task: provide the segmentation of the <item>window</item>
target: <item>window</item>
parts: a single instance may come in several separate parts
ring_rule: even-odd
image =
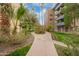
[[[49,20],[52,21],[52,19]]]
[[[59,15],[61,14],[57,14],[57,17],[61,16]]]
[[[52,16],[52,14],[49,15]]]
[[[61,19],[61,22],[64,22],[64,19]]]

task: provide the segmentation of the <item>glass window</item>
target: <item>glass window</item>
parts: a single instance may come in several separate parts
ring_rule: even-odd
[[[52,20],[51,18],[50,21]]]
[[[52,16],[52,14],[49,15]]]

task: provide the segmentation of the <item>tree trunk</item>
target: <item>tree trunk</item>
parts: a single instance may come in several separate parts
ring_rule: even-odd
[[[74,28],[74,32],[76,28],[75,20],[75,16],[73,19],[74,23],[73,21]]]
[[[17,28],[18,20],[17,20],[14,26],[14,28],[12,33],[14,36],[17,32]]]

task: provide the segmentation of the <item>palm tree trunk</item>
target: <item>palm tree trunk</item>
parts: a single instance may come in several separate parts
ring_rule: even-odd
[[[14,36],[17,32],[17,28],[18,20],[17,20],[14,26],[14,28],[12,33]]]

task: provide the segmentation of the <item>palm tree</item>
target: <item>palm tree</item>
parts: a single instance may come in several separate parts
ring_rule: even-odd
[[[9,19],[11,19],[13,10],[11,6],[11,4],[7,3],[0,3],[0,17],[1,23],[0,24],[2,33],[5,34],[9,35],[9,34],[10,28],[9,30],[10,24]]]
[[[23,5],[21,3],[20,6],[17,11],[15,15],[16,19],[15,18],[16,22],[14,25],[13,34],[16,34],[17,26],[20,19],[21,21],[23,14],[24,16],[25,10],[25,9]]]

